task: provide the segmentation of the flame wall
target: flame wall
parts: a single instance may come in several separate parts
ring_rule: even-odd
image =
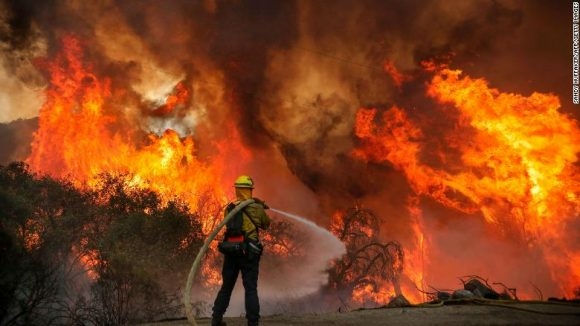
[[[140,178],[154,180],[160,190],[185,194],[219,184],[212,196],[224,201],[231,194],[230,181],[239,173],[251,173],[258,184],[257,193],[274,206],[319,219],[325,225],[332,214],[358,203],[375,210],[381,217],[383,238],[400,241],[409,251],[409,276],[414,282],[441,287],[457,287],[457,275],[479,274],[533,293],[530,281],[549,295],[570,295],[573,287],[579,285],[578,148],[578,110],[570,104],[569,9],[566,3],[541,1],[216,1],[102,1],[98,2],[7,0],[1,2],[2,67],[0,78],[4,90],[0,118],[4,121],[40,115],[40,123],[28,162],[36,169],[58,175],[73,175],[81,180],[104,169],[136,172]],[[512,138],[498,137],[506,132],[486,125],[499,122],[502,116],[510,126],[523,122],[532,132],[511,128]],[[473,105],[460,99],[474,86],[490,96]],[[452,70],[425,66],[420,62],[450,56]],[[505,191],[514,170],[521,177],[517,196],[511,198]],[[548,175],[537,172],[553,159],[558,163]],[[511,110],[492,113],[499,101]],[[563,251],[568,262],[554,260]],[[492,156],[507,156],[510,160],[494,160]],[[544,156],[529,161],[526,154]],[[549,143],[533,144],[534,139]],[[463,69],[460,77],[453,71]]]

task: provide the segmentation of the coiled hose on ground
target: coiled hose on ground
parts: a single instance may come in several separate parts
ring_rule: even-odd
[[[546,305],[548,304],[565,306],[580,307],[580,304],[575,303],[548,301],[541,301],[537,300],[531,301],[503,300],[496,300],[481,298],[470,298],[468,299],[457,299],[433,302],[434,303],[424,303],[411,305],[412,307],[427,308],[435,308],[442,307],[446,305],[471,304],[494,306],[506,308],[528,312],[549,315],[580,315],[580,313],[570,312],[556,312],[536,310],[515,305],[517,304],[539,304]]]

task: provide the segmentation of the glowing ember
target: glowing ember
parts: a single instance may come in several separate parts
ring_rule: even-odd
[[[384,68],[385,72],[387,72],[392,79],[394,83],[399,89],[400,90],[403,83],[411,78],[401,73],[396,67],[392,61],[386,61],[384,64]]]

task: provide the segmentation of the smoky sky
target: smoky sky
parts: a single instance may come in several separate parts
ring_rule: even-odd
[[[26,0],[3,0],[0,35],[5,69],[10,76],[26,84],[43,85],[47,76],[39,72],[35,63],[39,58],[60,51],[59,39],[64,35],[74,34],[83,42],[88,58],[118,85],[143,82],[147,63],[151,62],[186,81],[199,80],[208,65],[224,74],[224,87],[230,105],[221,119],[214,118],[214,127],[226,120],[234,121],[247,145],[256,148],[276,145],[287,159],[289,169],[314,191],[357,198],[381,191],[386,185],[372,181],[375,169],[382,173],[394,173],[391,167],[361,165],[351,160],[349,154],[355,143],[352,133],[353,115],[359,107],[387,108],[398,103],[418,119],[437,120],[435,105],[422,95],[427,77],[421,74],[420,61],[448,56],[452,64],[477,77],[485,77],[498,87],[525,94],[534,91],[553,92],[561,97],[563,110],[574,112],[569,103],[568,63],[569,9],[567,3],[551,1],[385,1],[379,0],[341,1],[102,1],[89,3],[63,0],[38,1]],[[381,67],[388,59],[402,72],[414,77],[399,90]],[[144,115],[155,108],[135,92],[132,99]],[[441,120],[430,131],[435,140],[438,128],[447,128],[446,121]],[[121,54],[114,57],[110,54],[116,46],[123,46]],[[131,34],[131,39],[122,38],[123,33]],[[345,171],[349,171],[344,178],[336,178]],[[20,110],[16,107],[3,110]]]

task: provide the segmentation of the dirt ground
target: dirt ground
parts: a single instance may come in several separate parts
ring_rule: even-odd
[[[335,325],[442,325],[534,325],[580,325],[580,304],[552,302],[516,302],[512,303],[498,302],[457,302],[452,304],[438,305],[430,305],[426,307],[382,308],[360,310],[342,313],[307,314],[301,315],[279,315],[262,317],[261,325],[316,325],[320,326]],[[188,325],[186,319],[146,324],[142,326],[169,326]],[[246,320],[242,317],[224,319],[228,326],[239,326],[246,325]],[[210,320],[206,318],[196,320],[198,325],[210,325]]]

